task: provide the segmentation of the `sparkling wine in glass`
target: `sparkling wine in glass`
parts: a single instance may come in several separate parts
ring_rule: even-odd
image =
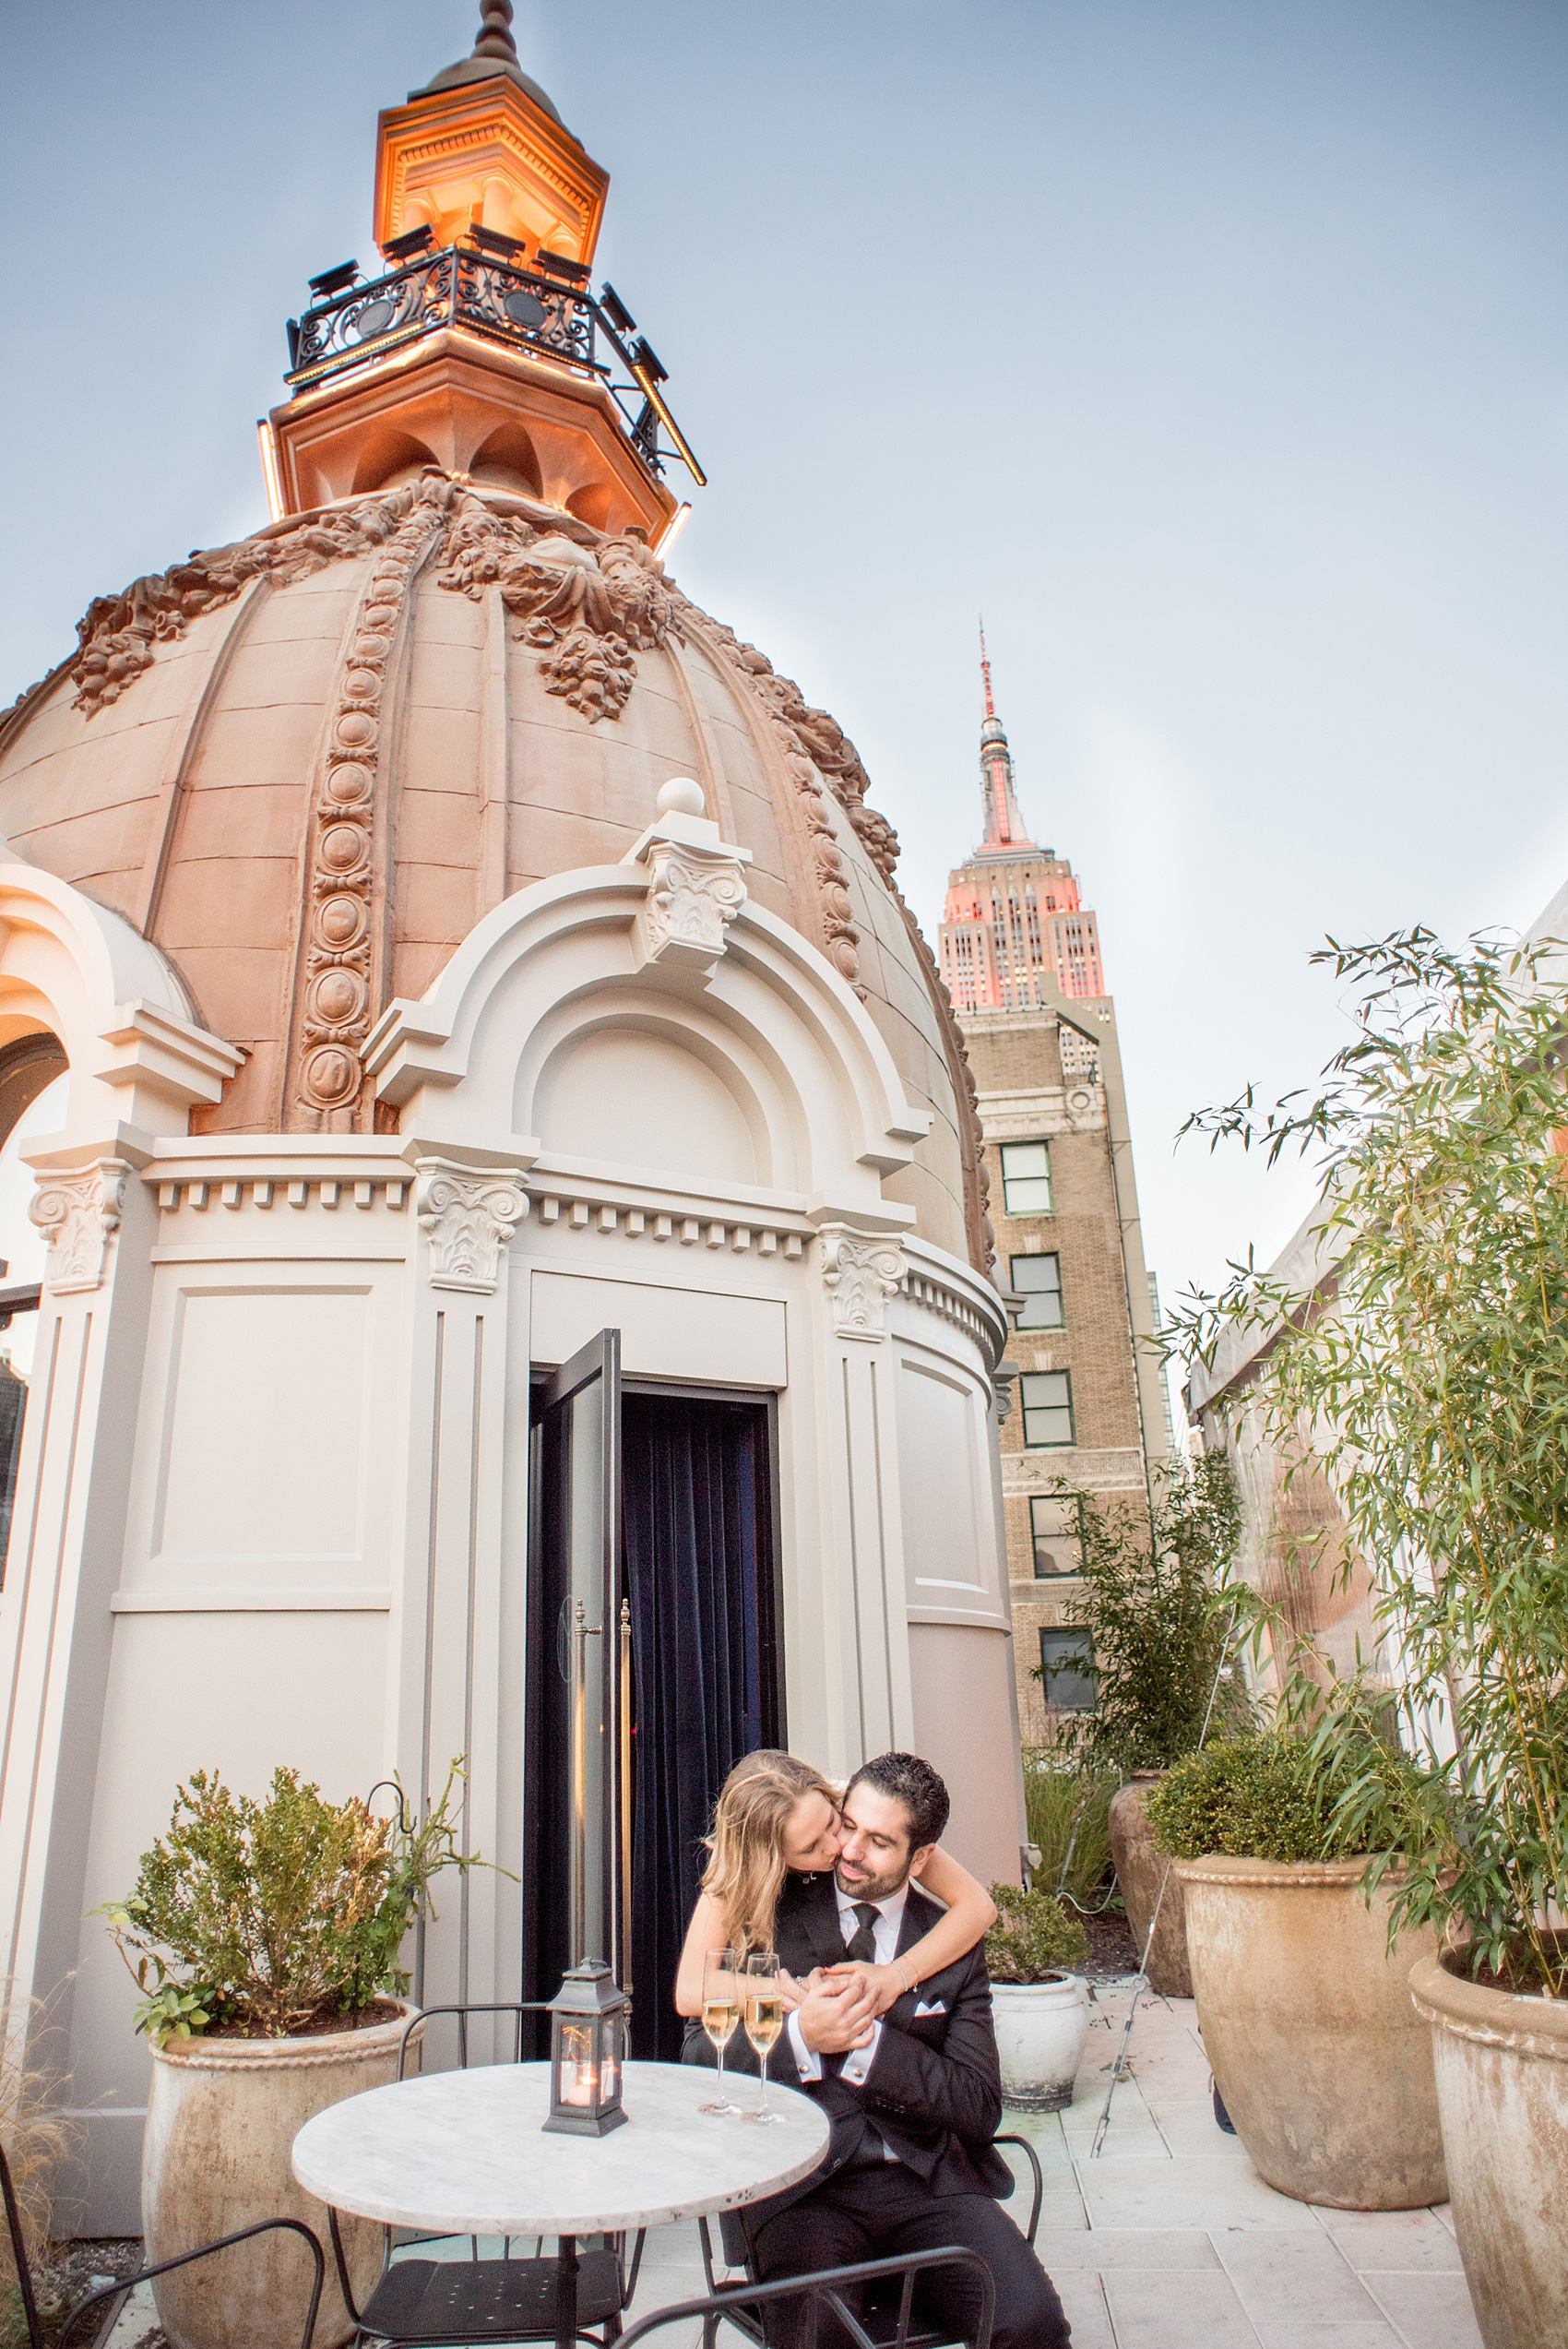
[[[776,1952],[752,1952],[747,1955],[742,1984],[745,2035],[759,2059],[760,2090],[758,2105],[747,2117],[763,2125],[781,2122],[784,2116],[768,2107],[768,2056],[783,2030],[784,2013],[779,1981],[779,1959]]]
[[[705,1960],[702,2017],[703,2028],[716,2050],[718,2068],[717,2094],[698,2107],[701,2113],[726,2116],[739,2115],[741,2108],[726,2099],[724,2073],[725,2050],[740,2021],[738,1973],[743,1962],[743,1952],[729,1949],[707,1952]]]

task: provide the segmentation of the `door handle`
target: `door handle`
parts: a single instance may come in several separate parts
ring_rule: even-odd
[[[572,1642],[572,1752],[573,1791],[572,1913],[574,1963],[580,1964],[587,1959],[587,1805],[586,1671],[587,1640],[601,1636],[602,1627],[588,1627],[582,1601],[576,1603]]]

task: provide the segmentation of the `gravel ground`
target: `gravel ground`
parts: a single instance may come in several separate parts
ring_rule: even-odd
[[[65,2315],[85,2295],[101,2283],[133,2274],[141,2263],[142,2245],[136,2237],[107,2239],[78,2239],[54,2242],[33,2271],[34,2290],[45,2343],[53,2343]],[[89,2349],[102,2331],[101,2324],[98,2334],[82,2328],[73,2337],[73,2349]],[[146,2334],[147,2349],[161,2348],[164,2336],[158,2332]],[[16,2339],[26,2338],[19,2323],[19,2306]]]

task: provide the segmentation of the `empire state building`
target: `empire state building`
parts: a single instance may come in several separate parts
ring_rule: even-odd
[[[1093,999],[1105,996],[1096,916],[1081,903],[1078,882],[1069,863],[1029,841],[1017,805],[1012,758],[1004,729],[995,711],[990,664],[982,629],[980,641],[984,708],[980,756],[985,836],[968,861],[950,874],[940,938],[941,972],[952,1002],[958,1012],[1036,1008],[1041,1004],[1040,976],[1047,973],[1070,998]]]

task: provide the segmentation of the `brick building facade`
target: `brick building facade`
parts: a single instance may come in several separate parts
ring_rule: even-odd
[[[1163,1377],[1146,1344],[1155,1322],[1144,1260],[1111,1005],[1086,1006],[1061,997],[1033,1011],[968,1014],[961,1021],[979,1094],[1001,1284],[1024,1299],[1004,1364],[1014,1377],[1012,1407],[1000,1434],[1020,1723],[1027,1743],[1047,1736],[1060,1709],[1086,1701],[1085,1643],[1075,1631],[1076,1545],[1066,1512],[1051,1491],[1059,1479],[1091,1493],[1141,1499],[1146,1465],[1169,1456],[1168,1411]]]
[[[984,1137],[1000,1286],[1021,1299],[1003,1369],[1012,1379],[1012,1407],[1002,1427],[1002,1466],[1020,1728],[1027,1743],[1048,1737],[1062,1710],[1080,1708],[1093,1694],[1086,1639],[1077,1627],[1076,1544],[1069,1511],[1051,1493],[1060,1479],[1091,1494],[1143,1498],[1149,1466],[1169,1457],[1171,1442],[1169,1389],[1149,1344],[1157,1318],[1144,1258],[1113,1007],[1102,988],[1095,935],[1092,987],[1057,958],[1049,922],[1016,921],[1004,898],[1034,911],[1025,888],[1051,868],[1054,892],[1087,923],[1069,864],[1028,842],[1015,794],[1012,765],[986,665],[980,775],[986,837],[968,864],[952,873],[941,937],[942,967],[966,1038]]]

